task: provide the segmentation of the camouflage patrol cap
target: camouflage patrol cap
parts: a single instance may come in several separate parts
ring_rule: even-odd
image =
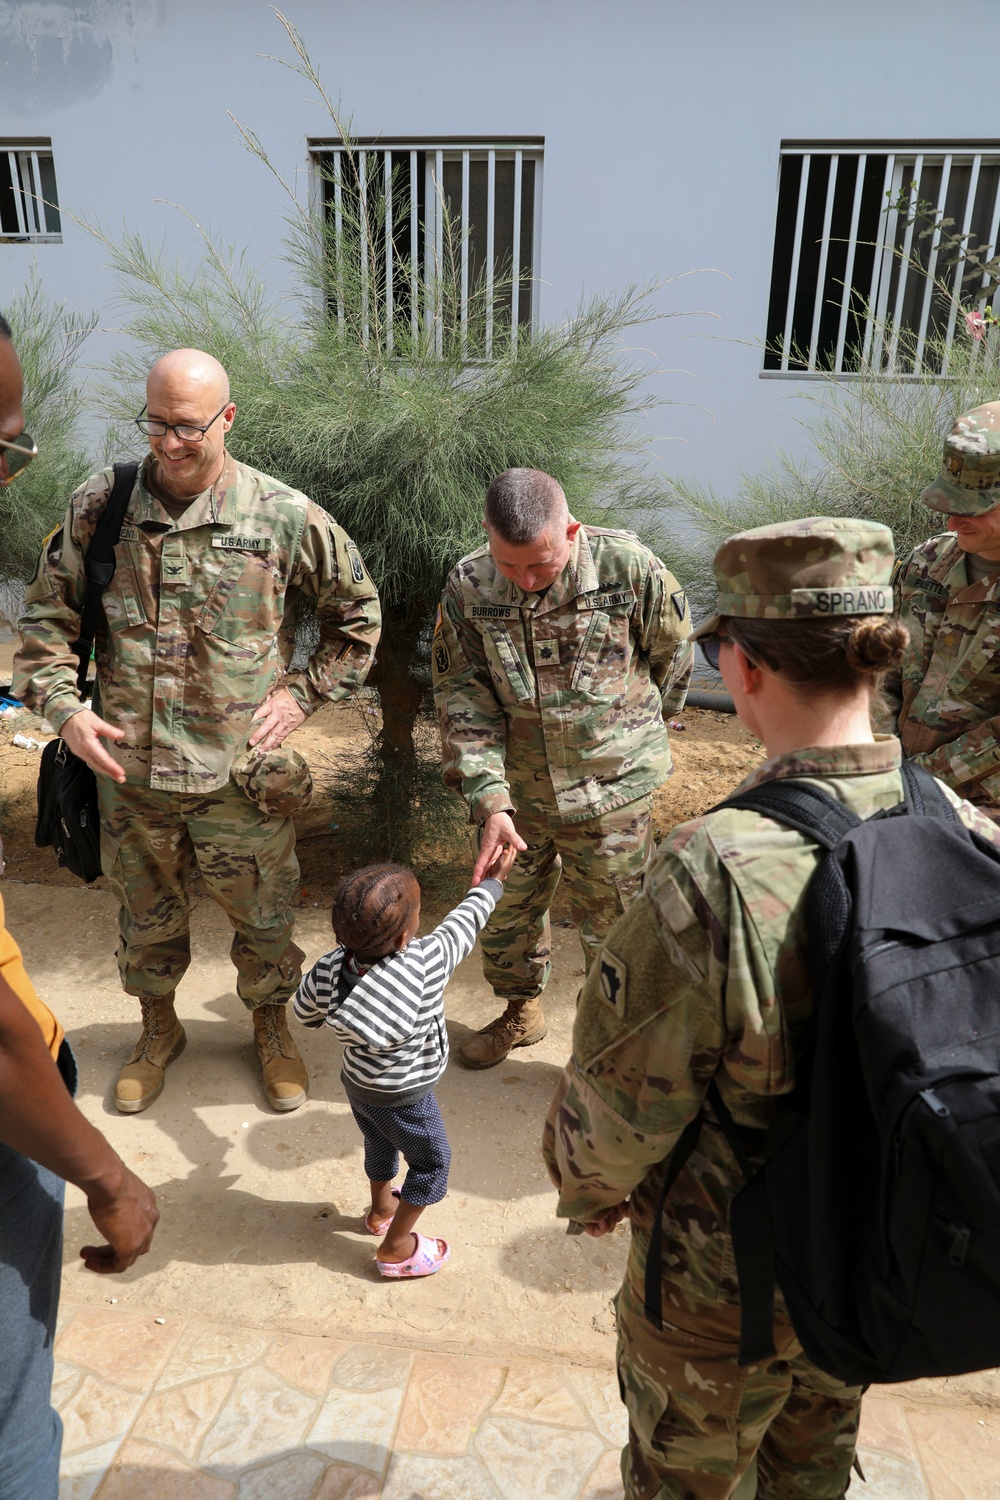
[[[894,556],[892,534],[886,526],[863,519],[813,517],[747,530],[728,538],[717,551],[713,565],[718,592],[717,613],[693,632],[692,640],[716,633],[722,616],[780,620],[891,613],[894,601],[890,580]]]
[[[921,499],[928,507],[950,514],[971,515],[984,513],[1000,505],[1000,400],[982,405],[957,418],[945,439],[941,471],[933,483],[924,490]]]
[[[249,750],[233,764],[232,779],[261,810],[271,816],[290,816],[307,808],[312,798],[313,782],[309,766],[296,751],[283,747],[265,752]]]

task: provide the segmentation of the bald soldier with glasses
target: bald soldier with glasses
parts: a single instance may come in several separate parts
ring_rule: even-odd
[[[79,635],[87,549],[113,488],[110,469],[91,477],[73,495],[64,523],[47,539],[26,597],[13,683],[16,695],[51,722],[73,752],[98,773],[103,871],[120,904],[118,960],[124,990],[141,1002],[142,1033],[116,1080],[115,1103],[124,1114],[145,1110],[163,1089],[165,1068],[184,1048],[185,1035],[174,1009],[174,992],[190,961],[187,881],[196,869],[235,929],[231,950],[240,998],[252,1016],[265,1096],[274,1110],[292,1111],[307,1099],[307,1073],[287,1027],[285,1006],[300,982],[302,953],[293,940],[292,904],[299,890],[293,814],[311,790],[307,765],[282,741],[317,708],[355,692],[367,675],[381,627],[378,596],[354,543],[324,510],[290,487],[235,460],[225,446],[237,412],[224,367],[206,352],[181,348],[158,359],[148,375],[145,406],[135,420],[150,449],[139,467],[116,546],[116,573],[102,596],[104,618],[94,646],[98,691],[92,708],[78,698],[73,643]],[[296,605],[304,595],[314,607],[320,640],[308,663],[292,671]]]

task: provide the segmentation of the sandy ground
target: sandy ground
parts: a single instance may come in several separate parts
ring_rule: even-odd
[[[12,746],[13,733],[45,738],[42,722],[25,715],[0,721],[0,822],[7,851],[6,912],[38,990],[62,1019],[81,1066],[80,1107],[157,1190],[163,1215],[152,1253],[113,1286],[78,1269],[76,1250],[93,1235],[79,1192],[68,1190],[66,1295],[76,1302],[144,1306],[324,1333],[487,1353],[558,1355],[604,1364],[611,1358],[614,1325],[610,1304],[627,1252],[627,1230],[600,1241],[568,1236],[553,1215],[553,1195],[537,1150],[542,1119],[569,1048],[573,1011],[584,968],[578,939],[557,907],[554,976],[546,994],[549,1037],[493,1070],[471,1074],[452,1061],[438,1091],[454,1154],[449,1197],[426,1215],[425,1229],[450,1239],[454,1258],[444,1275],[400,1286],[381,1283],[372,1266],[374,1244],[360,1222],[366,1203],[360,1140],[339,1082],[340,1051],[330,1037],[298,1028],[311,1079],[311,1098],[301,1111],[282,1117],[270,1111],[261,1093],[249,1022],[234,992],[227,920],[211,900],[194,898],[192,966],[178,993],[178,1009],[188,1033],[188,1050],[170,1069],[164,1095],[142,1116],[122,1117],[109,1101],[113,1079],[137,1032],[134,1003],[120,993],[115,962],[115,904],[100,882],[88,889],[55,866],[52,852],[32,847],[38,752]],[[761,756],[757,745],[730,716],[690,711],[673,739],[678,769],[655,807],[659,832],[723,796]],[[327,909],[330,885],[342,862],[321,796],[300,830],[304,876],[296,936],[311,962],[330,945]],[[448,987],[447,1007],[452,1048],[497,1012],[474,953]],[[321,783],[358,729],[351,711],[323,710],[294,736]],[[425,912],[425,931],[442,912]],[[8,654],[0,644],[0,683]]]

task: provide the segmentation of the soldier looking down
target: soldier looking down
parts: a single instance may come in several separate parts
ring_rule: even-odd
[[[489,544],[460,561],[447,580],[432,650],[435,694],[442,737],[445,782],[463,795],[477,830],[476,885],[499,847],[512,844],[522,852],[481,938],[486,978],[506,1007],[502,1015],[459,1046],[459,1059],[472,1069],[494,1066],[514,1047],[530,1045],[547,1034],[539,998],[549,976],[551,947],[549,910],[562,870],[588,968],[605,935],[638,888],[652,845],[650,798],[672,771],[665,719],[682,708],[690,674],[690,619],[684,592],[663,564],[631,533],[585,526],[571,517],[563,490],[551,476],[533,469],[509,469],[497,477],[487,491],[484,522]]]
[[[141,465],[121,529],[115,575],[103,596],[104,621],[95,646],[99,702],[90,710],[77,697],[75,653],[85,589],[85,555],[113,483],[110,470],[94,475],[73,494],[64,523],[48,537],[26,596],[14,680],[18,696],[53,725],[72,751],[98,772],[103,870],[120,904],[118,960],[124,989],[141,1001],[143,1031],[115,1086],[117,1109],[130,1114],[145,1109],[162,1090],[166,1065],[182,1051],[186,1039],[174,1011],[174,992],[190,961],[187,878],[196,868],[235,928],[231,951],[240,999],[251,1012],[266,1097],[275,1110],[292,1110],[306,1100],[307,1073],[287,1029],[285,1006],[300,982],[302,953],[291,938],[298,871],[290,813],[310,786],[307,766],[281,743],[319,705],[346,697],[364,681],[379,636],[380,615],[376,591],[351,540],[322,510],[297,491],[231,458],[225,443],[237,413],[224,367],[204,352],[181,348],[159,359],[148,374],[145,406],[136,421],[151,450]],[[303,595],[314,603],[320,642],[303,670],[290,671],[296,601]]]
[[[880,725],[899,734],[905,756],[928,770],[1000,823],[1000,401],[985,404],[958,418],[945,439],[942,471],[921,497],[926,506],[947,516],[947,532],[917,546],[899,569],[895,581],[897,613],[911,635],[902,664],[885,691],[892,709]]]

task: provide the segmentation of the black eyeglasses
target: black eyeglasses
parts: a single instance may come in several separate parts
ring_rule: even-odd
[[[699,643],[704,656],[713,670],[718,671],[720,666],[720,650],[722,645],[728,642],[729,638],[715,634],[701,639]]]
[[[227,401],[209,422],[202,426],[191,424],[171,424],[158,419],[153,419],[144,415],[147,409],[145,404],[140,414],[134,419],[135,424],[140,432],[147,436],[162,437],[171,429],[181,441],[198,443],[203,440],[208,430],[227,408],[231,402]]]
[[[0,456],[3,460],[7,475],[0,479],[0,487],[7,485],[22,473],[38,452],[37,444],[26,432],[22,432],[11,440],[0,439]]]

